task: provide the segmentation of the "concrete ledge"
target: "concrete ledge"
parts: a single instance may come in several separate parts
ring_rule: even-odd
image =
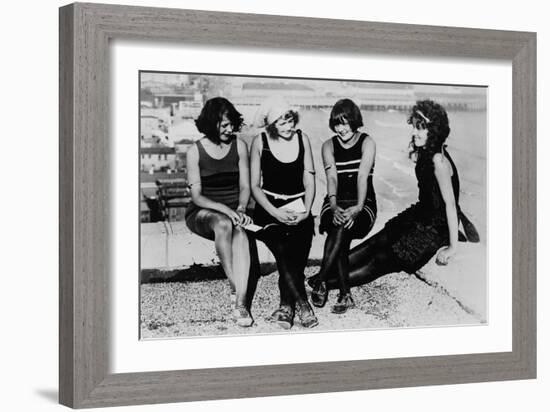
[[[196,265],[203,266],[217,265],[219,262],[213,242],[194,234],[188,230],[184,222],[159,222],[155,223],[141,223],[141,269],[182,270]],[[314,260],[322,259],[325,236],[314,236],[309,259]],[[263,243],[259,241],[257,242],[259,258],[261,263],[274,263],[274,259],[271,253]],[[382,216],[378,220],[371,233],[376,233],[387,219]],[[316,218],[315,225],[316,234],[318,232],[318,218]],[[359,244],[361,240],[352,241],[352,246]]]
[[[188,230],[184,222],[141,223],[141,283],[176,281],[194,281],[225,278],[215,251],[213,242],[195,235]],[[482,322],[487,320],[487,277],[486,244],[461,243],[459,252],[446,267],[437,265],[434,258],[416,274],[418,278],[450,295],[464,309]],[[257,244],[262,276],[276,270],[274,258],[262,242],[258,241]],[[325,237],[317,235],[313,239],[312,247],[309,258],[309,265],[317,266],[321,262]],[[381,212],[371,234],[377,233],[391,216]],[[362,241],[357,240],[352,243],[352,246]],[[318,225],[318,219],[316,219],[316,233]]]

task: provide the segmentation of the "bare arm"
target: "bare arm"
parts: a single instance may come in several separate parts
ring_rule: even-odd
[[[376,152],[376,145],[374,141],[370,136],[364,139],[362,147],[362,154],[361,161],[359,167],[357,182],[357,188],[358,200],[357,205],[361,210],[364,205],[367,193],[367,182],[369,175],[374,163]]]
[[[292,213],[279,210],[270,202],[261,188],[262,177],[261,172],[261,155],[263,147],[262,144],[261,136],[257,136],[254,140],[252,144],[250,163],[251,179],[251,187],[252,193],[257,203],[280,222],[285,224],[289,224],[293,217]]]
[[[238,139],[236,140],[239,158],[238,168],[239,166],[239,204],[236,211],[240,217],[240,224],[245,226],[251,223],[252,221],[250,217],[246,215],[246,211],[250,198],[250,181],[249,158],[248,147],[245,141]]]
[[[362,149],[362,155],[358,170],[357,185],[357,204],[346,209],[344,215],[347,220],[346,227],[351,227],[354,223],[356,217],[360,213],[364,206],[368,188],[367,183],[368,177],[373,166],[376,152],[376,146],[374,140],[370,137],[368,137],[363,140]]]
[[[250,163],[251,183],[251,191],[257,203],[264,208],[267,212],[273,216],[276,214],[276,209],[267,198],[261,187],[261,153],[263,148],[262,145],[261,137],[257,136],[253,141],[251,151]]]
[[[308,216],[311,210],[315,195],[315,190],[316,185],[315,180],[315,168],[311,148],[310,142],[308,136],[304,133],[302,133],[302,138],[304,146],[304,165],[303,182],[305,190],[305,202],[306,213]]]
[[[327,196],[329,196],[331,206],[336,205],[337,181],[337,173],[334,156],[333,149],[332,141],[329,139],[323,143],[322,148],[322,156],[324,168],[326,176],[327,188]]]
[[[237,138],[237,145],[239,157],[239,183],[240,187],[239,198],[239,210],[245,211],[249,201],[250,197],[250,180],[249,159],[248,148],[245,142]]]
[[[447,263],[448,258],[455,253],[458,245],[458,220],[456,204],[452,186],[451,175],[452,175],[451,168],[446,158],[442,154],[438,153],[433,157],[435,175],[445,204],[446,213],[449,235],[449,245],[446,249],[442,250],[443,253],[438,254],[438,259],[439,263]]]
[[[225,205],[221,203],[213,201],[202,195],[199,162],[199,155],[197,146],[195,144],[188,149],[187,154],[187,170],[188,180],[191,187],[191,194],[192,200],[198,207],[211,209],[217,211],[226,215],[234,221],[235,216],[239,216],[235,212]]]
[[[323,143],[322,148],[322,157],[326,176],[327,188],[327,194],[332,212],[333,212],[333,224],[338,225],[345,223],[345,219],[343,215],[344,210],[337,205],[337,197],[338,179],[333,149],[332,138]]]

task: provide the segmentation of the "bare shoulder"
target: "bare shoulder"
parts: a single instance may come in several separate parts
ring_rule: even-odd
[[[309,137],[305,132],[301,131],[302,138],[305,145],[310,146],[310,142]]]
[[[186,151],[188,158],[191,154],[191,156],[197,156],[198,154],[198,141],[196,141],[187,149],[187,153]]]
[[[323,152],[327,151],[331,153],[333,152],[333,148],[332,139],[327,139],[329,140],[324,141],[322,145],[322,150]]]
[[[192,166],[200,164],[199,163],[199,152],[197,144],[197,142],[193,143],[188,149],[186,153],[186,157],[188,166]]]
[[[435,173],[438,174],[451,175],[451,166],[447,158],[441,153],[435,153],[432,159],[434,166]]]
[[[367,135],[363,141],[362,145],[362,149],[363,151],[368,150],[375,150],[376,148],[376,144],[374,140],[371,136],[367,134]]]
[[[244,151],[248,151],[248,146],[246,142],[240,138],[236,138],[237,143],[237,147],[239,151],[239,152]]]
[[[261,151],[263,149],[263,145],[261,135],[258,135],[253,138],[251,146],[252,150],[257,150]]]

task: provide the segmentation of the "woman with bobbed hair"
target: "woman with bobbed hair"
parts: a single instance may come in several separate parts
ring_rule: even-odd
[[[318,321],[307,299],[304,282],[304,273],[312,241],[314,226],[311,209],[315,194],[314,167],[310,143],[306,134],[296,127],[300,117],[285,100],[279,97],[273,97],[266,100],[257,111],[255,124],[263,130],[253,141],[251,151],[251,188],[257,204],[253,215],[254,223],[262,227],[256,234],[257,238],[265,243],[275,257],[279,275],[280,306],[269,318],[285,329],[293,327],[295,312],[302,327],[309,328],[316,326]]]
[[[359,108],[351,99],[340,99],[332,108],[329,119],[329,127],[335,134],[332,138],[324,142],[322,148],[322,155],[327,181],[327,195],[322,206],[319,232],[327,232],[321,269],[318,275],[318,281],[311,293],[313,306],[323,307],[327,301],[328,293],[325,283],[330,274],[336,273],[340,284],[340,293],[337,301],[330,311],[341,315],[354,306],[349,285],[349,250],[352,239],[362,239],[367,236],[374,224],[377,212],[376,197],[373,184],[373,176],[376,148],[374,140],[367,134],[359,130],[363,125],[363,119]]]
[[[368,283],[386,274],[401,271],[413,273],[422,267],[437,253],[436,263],[445,266],[457,252],[459,237],[459,217],[462,222],[468,241],[479,242],[479,237],[475,228],[462,213],[458,205],[460,189],[458,171],[446,147],[445,142],[450,132],[448,117],[446,111],[441,105],[430,100],[423,100],[417,102],[412,108],[407,121],[412,127],[411,150],[409,156],[416,161],[415,172],[417,178],[419,191],[418,202],[388,221],[382,230],[351,250],[349,258],[349,280],[351,287]],[[338,279],[330,278],[327,282],[327,289],[338,288]],[[317,280],[315,276],[307,281],[314,286]]]
[[[229,280],[235,305],[233,311],[233,318],[239,326],[248,327],[254,323],[248,307],[247,292],[250,263],[249,242],[244,226],[250,224],[252,219],[245,214],[250,195],[248,148],[245,142],[236,137],[235,133],[240,131],[243,121],[242,116],[226,98],[216,97],[207,101],[195,122],[197,128],[204,136],[188,149],[187,156],[188,179],[191,189],[192,202],[186,210],[186,222],[189,229],[195,234],[214,241],[217,253],[224,271]]]

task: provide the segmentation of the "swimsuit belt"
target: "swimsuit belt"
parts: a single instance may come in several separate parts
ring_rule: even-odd
[[[291,199],[293,199],[301,197],[305,195],[305,191],[303,192],[290,195],[275,193],[269,191],[265,189],[262,189],[263,192],[271,196],[276,199],[286,200]]]

